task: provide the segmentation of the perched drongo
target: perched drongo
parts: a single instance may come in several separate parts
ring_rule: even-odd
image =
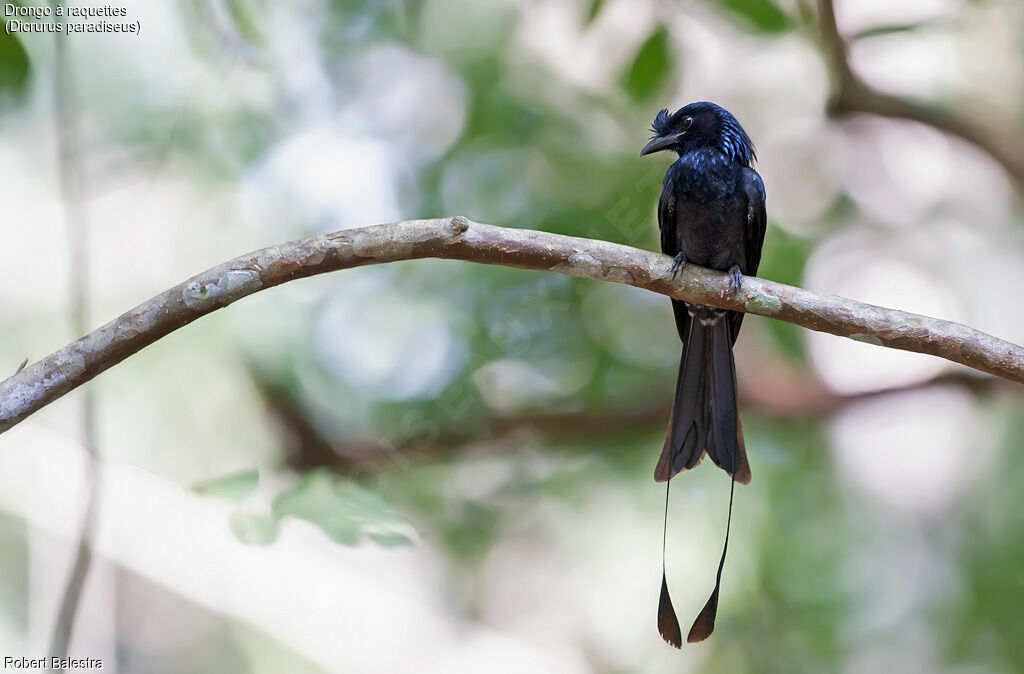
[[[662,109],[652,122],[654,136],[641,152],[641,156],[669,149],[679,156],[666,172],[658,207],[662,252],[674,256],[673,277],[689,262],[728,273],[734,290],[739,290],[743,275],[756,275],[766,228],[765,190],[761,178],[750,164],[756,158],[753,143],[732,114],[711,102],[695,102],[671,114]],[[706,454],[731,477],[728,520],[730,524],[734,482],[749,483],[751,478],[739,419],[733,347],[743,320],[743,314],[672,299],[676,325],[683,348],[666,441],[655,471],[655,480],[667,482],[679,472],[695,467]],[[702,641],[713,631],[728,540],[728,525],[714,591],[688,633],[688,642]],[[658,628],[666,642],[681,647],[681,632],[667,588],[663,552],[663,577],[658,618]],[[666,483],[666,518],[669,487]]]

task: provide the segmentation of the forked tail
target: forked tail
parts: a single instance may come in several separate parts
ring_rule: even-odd
[[[713,592],[688,633],[687,642],[703,641],[714,629],[722,573],[727,552],[735,481],[749,483],[751,476],[746,457],[738,412],[737,389],[729,313],[721,310],[687,305],[689,315],[670,422],[664,448],[655,471],[655,480],[666,482],[665,522],[666,530],[670,479],[675,475],[697,465],[706,453],[731,476],[729,507],[726,535]],[[668,589],[665,571],[665,531],[663,531],[663,575],[658,614],[658,629],[665,641],[677,648],[681,647],[681,632]]]
[[[655,471],[655,481],[665,481],[680,472],[695,467],[707,452],[715,463],[742,484],[750,483],[751,475],[746,456],[739,419],[735,365],[733,354],[729,312],[712,308],[688,306],[690,317],[678,375],[671,417],[664,447]]]

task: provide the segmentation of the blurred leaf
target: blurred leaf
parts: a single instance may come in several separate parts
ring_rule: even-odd
[[[255,15],[256,11],[266,11],[264,7],[254,8],[251,3],[240,0],[228,0],[225,4],[229,15],[239,36],[252,45],[262,47],[266,44],[265,37],[259,27]]]
[[[268,545],[276,540],[278,533],[277,521],[267,514],[239,512],[232,515],[230,525],[232,532],[241,542],[253,545]]]
[[[374,525],[375,530],[371,538],[390,547],[395,547],[399,534],[380,530],[380,525],[396,524],[397,520],[390,507],[377,493],[347,480],[342,480],[325,470],[317,470],[310,473],[295,487],[280,494],[274,501],[273,510],[276,517],[294,516],[316,525],[335,541],[344,545],[354,545],[359,543],[368,525]]]
[[[850,36],[851,42],[860,40],[918,31],[925,28],[938,27],[948,27],[944,24],[936,21],[928,22],[922,22],[903,24],[887,24],[868,27]]]
[[[585,25],[591,24],[599,14],[604,5],[605,0],[591,0],[587,12],[585,19]]]
[[[718,0],[718,4],[724,9],[743,18],[759,31],[767,33],[778,33],[788,31],[793,25],[793,19],[770,0]]]
[[[463,503],[457,516],[444,518],[437,523],[441,530],[443,541],[454,558],[463,561],[478,561],[491,549],[498,537],[498,530],[501,520],[499,513],[493,508],[481,503]]]
[[[7,92],[19,95],[23,92],[28,80],[29,66],[29,60],[26,52],[20,40],[14,35],[8,35],[6,31],[6,20],[4,20],[4,29],[0,36],[0,93]]]
[[[193,491],[202,495],[207,496],[226,499],[237,502],[243,501],[258,487],[259,481],[258,471],[247,471],[226,476],[202,483],[193,487]]]
[[[625,72],[622,79],[622,85],[633,99],[637,101],[647,99],[658,91],[672,72],[668,33],[662,26],[652,34],[640,48],[629,67]]]
[[[367,536],[384,548],[406,547],[412,545],[412,540],[406,536],[397,532],[371,532]]]
[[[813,241],[792,234],[779,227],[771,227],[765,239],[761,262],[758,268],[758,275],[780,283],[795,285],[801,282],[805,265],[813,246]]]

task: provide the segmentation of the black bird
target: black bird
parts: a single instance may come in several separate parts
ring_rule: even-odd
[[[654,136],[641,152],[641,156],[664,150],[672,150],[679,156],[665,174],[658,210],[662,252],[674,256],[673,277],[689,262],[728,273],[734,290],[739,290],[743,275],[756,275],[766,228],[765,190],[761,178],[751,165],[756,156],[752,141],[731,113],[711,102],[694,102],[671,114],[665,108],[656,115],[652,127]],[[666,441],[655,471],[655,481],[666,481],[666,523],[667,527],[668,481],[679,472],[695,467],[705,455],[732,477],[726,538],[713,592],[688,634],[689,643],[704,640],[713,630],[727,545],[735,481],[747,484],[751,478],[739,420],[733,348],[744,314],[672,300],[677,329],[683,348]],[[681,648],[681,633],[668,591],[664,567],[664,544],[663,540],[663,578],[658,619],[659,630],[666,642]]]

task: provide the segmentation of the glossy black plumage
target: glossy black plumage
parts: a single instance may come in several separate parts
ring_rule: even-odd
[[[658,210],[662,252],[674,256],[678,267],[691,263],[729,273],[734,284],[742,283],[742,275],[756,275],[766,226],[765,193],[761,179],[749,164],[756,158],[753,144],[736,119],[727,111],[711,102],[692,103],[670,115],[666,109],[657,114],[652,129],[656,135],[640,154],[671,150],[680,155],[665,174]],[[741,327],[743,314],[672,300],[678,333],[683,346],[671,417],[662,453],[655,471],[655,480],[666,481],[680,472],[695,467],[706,454],[736,481],[747,484],[751,479],[739,420],[735,366],[732,349]],[[689,633],[688,641],[700,641],[712,632],[728,540],[728,527],[714,592]],[[664,576],[658,628],[667,641],[678,647],[678,628]],[[730,490],[730,523],[732,499]]]
[[[756,275],[766,226],[764,185],[749,163],[756,157],[752,142],[732,114],[711,102],[693,103],[670,115],[664,110],[656,117],[653,127],[656,137],[647,148],[674,150],[680,157],[666,171],[658,212],[662,251],[686,262],[724,271],[734,270],[742,274]],[[723,312],[728,326],[716,322],[722,311],[672,301],[678,332],[684,346],[671,423],[655,478],[662,481],[697,464],[705,453],[743,484],[750,480],[735,404],[735,385],[731,349],[721,349],[722,340],[734,343],[744,318],[741,312]],[[691,360],[689,373],[686,366],[688,350],[699,349]],[[698,329],[692,330],[695,317]]]

